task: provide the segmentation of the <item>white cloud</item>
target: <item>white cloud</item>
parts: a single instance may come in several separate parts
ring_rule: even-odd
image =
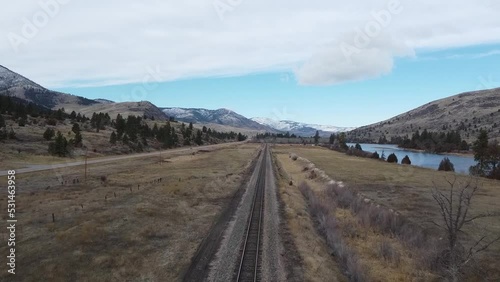
[[[464,0],[422,1],[401,0],[402,11],[391,16],[390,23],[349,61],[335,47],[344,41],[349,42],[358,29],[363,29],[374,19],[373,12],[386,10],[391,0],[316,1],[290,0],[262,1],[239,1],[217,0],[228,3],[239,3],[225,13],[222,22],[214,8],[214,0],[159,1],[153,0],[139,2],[131,0],[87,1],[64,0],[66,2],[26,44],[20,44],[18,53],[14,52],[8,36],[12,33],[21,34],[25,18],[29,21],[42,10],[37,1],[8,1],[2,4],[0,15],[0,63],[48,87],[94,84],[104,85],[115,83],[138,82],[146,75],[148,67],[160,66],[162,79],[167,80],[200,76],[243,74],[262,71],[295,69],[298,81],[307,84],[330,84],[376,77],[392,72],[395,56],[412,56],[413,52],[500,42],[500,24],[498,17],[500,6],[496,1],[485,0],[471,1]],[[39,0],[45,2],[63,0]]]

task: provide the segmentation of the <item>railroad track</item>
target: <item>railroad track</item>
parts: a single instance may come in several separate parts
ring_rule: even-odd
[[[236,281],[259,281],[261,263],[260,258],[262,250],[261,249],[261,240],[262,220],[264,212],[264,195],[266,183],[267,157],[268,151],[267,144],[263,151],[263,155],[258,179],[256,184],[253,202],[248,221],[245,238],[242,249],[240,262],[236,279]]]

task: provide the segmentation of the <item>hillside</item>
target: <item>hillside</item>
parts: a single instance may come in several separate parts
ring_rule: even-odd
[[[475,140],[480,129],[487,129],[490,138],[500,139],[500,88],[494,89],[462,93],[457,95],[428,103],[420,107],[387,120],[374,124],[358,128],[348,133],[348,138],[353,141],[366,142],[377,142],[379,138],[385,136],[389,142],[392,137],[408,135],[410,137],[417,130],[423,131],[425,128],[429,131],[445,131],[458,130],[462,138],[469,142],[471,142]]]
[[[107,113],[114,118],[119,113],[125,116],[132,115],[152,117],[159,120],[165,120],[166,116],[161,110],[151,103],[146,101],[136,102],[115,103],[112,101],[104,99],[99,99],[93,100],[78,96],[49,90],[23,76],[0,65],[0,95],[5,95],[18,98],[52,110],[64,108],[67,113],[73,111],[81,113],[83,115],[90,116],[95,112],[100,112]]]
[[[275,129],[279,131],[285,132],[289,132],[290,134],[294,134],[298,136],[306,137],[315,135],[316,131],[319,131],[320,136],[327,137],[331,135],[331,133],[346,132],[355,128],[341,127],[329,125],[308,124],[294,121],[284,120],[280,121],[276,121],[272,119],[266,118],[252,118],[252,120]]]
[[[162,111],[168,116],[180,121],[208,125],[219,125],[219,130],[221,130],[225,127],[243,129],[249,132],[257,133],[258,132],[276,132],[276,130],[268,126],[260,124],[259,123],[245,117],[230,110],[226,109],[209,110],[205,109],[179,108],[162,108]]]
[[[79,105],[66,105],[64,110],[68,113],[72,111],[79,112],[87,116],[91,116],[94,112],[98,113],[99,112],[107,113],[114,119],[119,114],[125,117],[129,115],[143,116],[145,115],[149,118],[153,118],[156,120],[166,120],[167,116],[157,107],[153,104],[147,101],[142,101],[140,102],[133,102],[111,103],[108,102],[96,104],[89,106],[83,107]]]
[[[49,90],[23,76],[8,69],[0,65],[0,95],[6,95],[17,98],[51,109],[56,109],[70,107],[82,107],[99,104],[99,102],[82,97],[63,93]]]

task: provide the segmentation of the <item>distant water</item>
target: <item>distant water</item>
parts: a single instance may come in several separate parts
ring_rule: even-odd
[[[380,156],[383,150],[386,157],[394,152],[397,157],[400,164],[403,157],[404,158],[407,154],[413,165],[437,170],[441,161],[447,156],[453,164],[456,172],[465,174],[469,174],[469,167],[476,164],[473,157],[460,156],[445,154],[436,154],[420,152],[409,151],[402,148],[398,148],[397,145],[390,145],[368,144],[360,144],[364,151],[373,152],[377,151]],[[348,143],[348,146],[354,146],[355,144]]]

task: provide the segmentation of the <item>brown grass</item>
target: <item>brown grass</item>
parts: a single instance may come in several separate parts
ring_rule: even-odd
[[[466,180],[468,176],[461,176],[453,173],[436,171],[429,169],[407,166],[396,166],[375,160],[352,157],[323,148],[298,146],[279,146],[274,150],[277,154],[286,156],[290,153],[294,153],[311,161],[319,168],[324,171],[335,180],[345,182],[348,186],[357,190],[366,197],[381,205],[394,210],[432,234],[439,236],[439,231],[430,221],[440,222],[439,210],[432,197],[431,188],[435,185],[445,190],[448,186],[444,177],[451,178],[456,177],[460,180]],[[497,204],[500,199],[500,182],[486,179],[480,179],[481,190],[474,199],[471,211],[475,214],[500,211]],[[462,240],[465,245],[475,239],[483,233],[490,236],[500,233],[500,217],[493,217],[475,221],[475,226],[468,226]],[[490,279],[497,279],[500,275],[498,271],[498,261],[500,257],[500,244],[497,243],[481,256],[482,265],[485,269],[489,269]],[[419,237],[407,240],[420,240]]]
[[[169,162],[160,165],[156,157],[121,161],[116,163],[90,165],[86,184],[84,183],[83,167],[74,167],[60,170],[18,175],[17,213],[20,227],[17,233],[17,248],[19,271],[16,278],[21,281],[179,281],[182,273],[189,265],[191,258],[223,207],[241,184],[246,167],[255,155],[257,146],[251,145],[242,145],[184,157],[179,153],[164,153]],[[5,195],[0,198],[1,209],[5,207],[6,200]],[[100,182],[104,171],[107,178],[106,185]],[[67,185],[60,185],[60,179],[69,180]],[[0,246],[0,253],[6,253],[6,246]],[[2,271],[0,280],[6,279],[6,271]],[[71,180],[77,177],[81,181],[75,185]],[[55,223],[52,223],[51,213],[55,213]]]
[[[289,174],[289,168],[292,159],[287,157],[290,163],[279,161],[276,162],[279,168],[279,194],[285,205],[285,219],[303,263],[304,281],[347,281],[347,279],[342,273],[338,265],[330,254],[325,241],[320,235],[315,232],[314,222],[309,216],[306,202]],[[290,181],[295,185],[289,185]]]

